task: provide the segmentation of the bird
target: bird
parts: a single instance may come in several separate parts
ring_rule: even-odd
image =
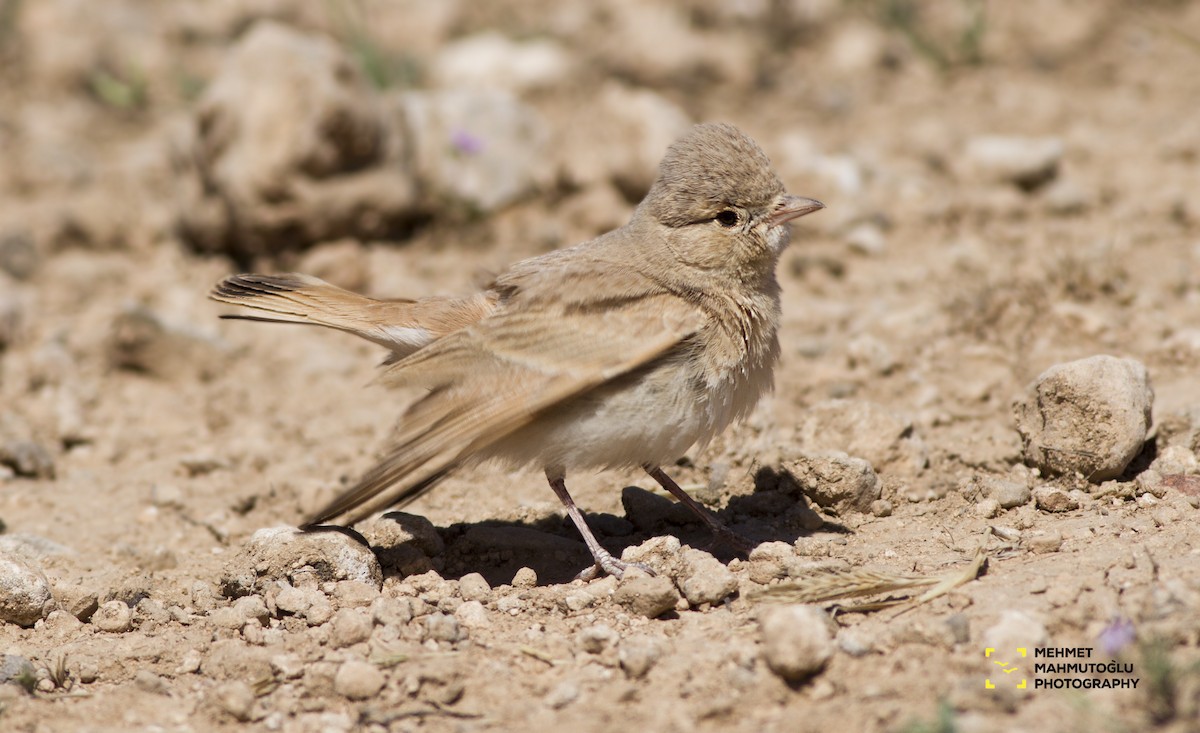
[[[744,132],[726,122],[695,125],[667,149],[654,182],[625,225],[586,242],[519,261],[474,294],[402,300],[371,299],[304,274],[233,275],[216,284],[210,298],[255,311],[222,317],[324,326],[370,340],[389,350],[379,381],[387,387],[414,387],[424,391],[404,409],[389,448],[377,465],[303,524],[304,529],[354,524],[384,509],[402,506],[423,495],[457,467],[497,459],[513,467],[540,467],[594,559],[579,577],[621,576],[633,565],[610,554],[597,540],[565,486],[567,471],[639,467],[704,521],[716,536],[746,550],[748,545],[679,487],[662,468],[746,416],[773,386],[773,372],[779,357],[780,289],[774,270],[790,239],[790,222],[825,207],[819,200],[788,194],[764,151]]]

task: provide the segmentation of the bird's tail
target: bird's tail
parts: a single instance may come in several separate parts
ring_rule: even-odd
[[[401,358],[442,337],[490,314],[496,303],[489,292],[463,298],[433,297],[416,300],[377,300],[342,289],[315,277],[298,274],[269,275],[243,274],[229,277],[217,284],[209,296],[214,300],[259,311],[255,315],[227,315],[221,317],[271,322],[313,324],[344,331],[377,343],[393,351],[393,359]]]

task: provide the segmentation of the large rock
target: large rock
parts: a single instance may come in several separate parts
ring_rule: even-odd
[[[256,25],[232,47],[196,109],[193,135],[184,152],[184,196],[179,213],[182,232],[198,249],[244,255],[262,254],[345,235],[379,235],[413,216],[417,195],[413,179],[398,162],[404,158],[406,139],[390,128],[380,103],[346,51],[327,38],[303,33],[267,20]]]
[[[881,482],[868,461],[839,452],[826,452],[801,455],[792,460],[783,462],[783,467],[798,483],[806,496],[819,506],[834,509],[840,514],[855,512],[870,512],[872,503],[881,498]]]
[[[1151,410],[1154,396],[1145,367],[1135,360],[1100,355],[1052,366],[1027,387],[1025,395],[1014,406],[1016,425],[1022,439],[1025,461],[1049,474],[1069,474],[1077,472],[1095,483],[1120,476],[1145,443],[1151,423]]]
[[[241,597],[267,587],[274,581],[282,581],[295,586],[297,577],[311,575],[319,582],[352,580],[371,584],[378,589],[382,583],[382,573],[379,563],[371,549],[347,535],[336,531],[321,531],[305,532],[289,527],[272,527],[258,530],[247,542],[240,553],[230,564],[222,581],[222,592],[229,597]]]
[[[14,555],[0,554],[0,621],[25,626],[30,626],[47,615],[55,606],[49,582],[41,570]]]

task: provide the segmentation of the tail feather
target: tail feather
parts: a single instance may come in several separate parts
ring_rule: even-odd
[[[313,324],[348,332],[379,344],[393,351],[392,360],[401,358],[445,335],[472,323],[489,314],[495,306],[495,298],[486,293],[464,298],[433,297],[420,300],[379,300],[353,293],[311,276],[293,273],[280,275],[241,274],[229,277],[217,284],[210,295],[213,300],[254,309],[262,314],[226,316],[233,318],[285,323]]]

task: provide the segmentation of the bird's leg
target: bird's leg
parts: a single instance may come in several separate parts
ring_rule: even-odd
[[[668,492],[699,517],[715,536],[728,544],[736,550],[748,556],[755,546],[753,542],[732,531],[717,519],[713,513],[698,503],[659,467],[644,463],[643,469]]]
[[[586,523],[582,514],[567,491],[563,476],[547,471],[546,476],[553,490],[566,509],[568,514],[580,533],[595,562],[593,566],[581,572],[577,577],[584,580],[590,580],[605,572],[619,579],[628,567],[636,567],[650,575],[656,575],[652,569],[640,563],[627,563],[616,558],[601,546]]]

